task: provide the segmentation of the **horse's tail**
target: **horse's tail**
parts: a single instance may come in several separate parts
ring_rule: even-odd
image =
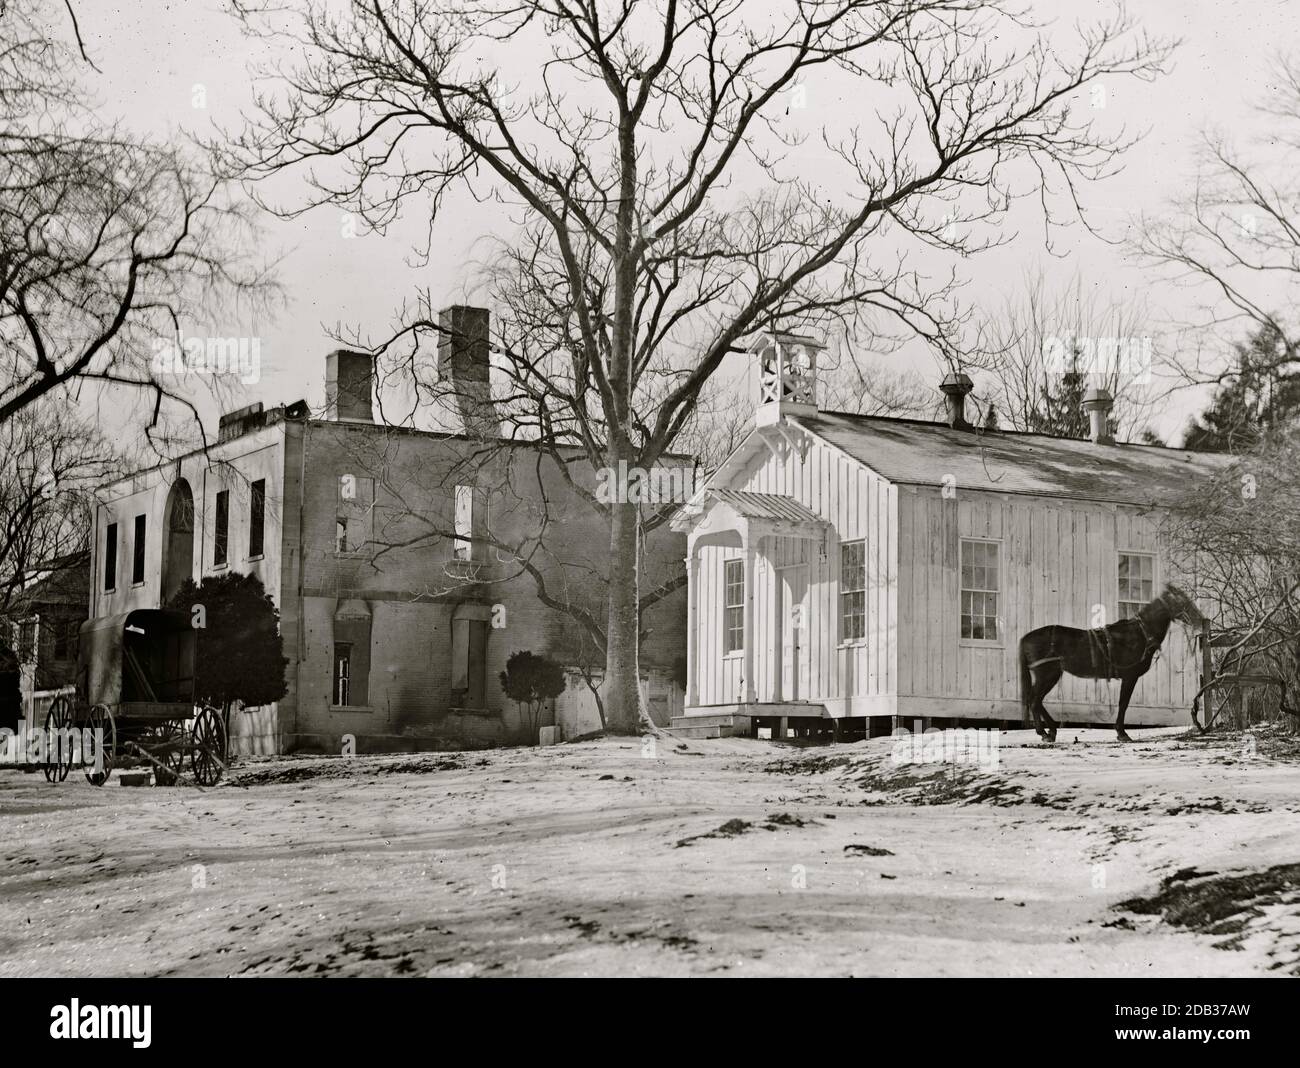
[[[1018,651],[1018,655],[1020,670],[1020,693],[1023,714],[1027,721],[1031,716],[1032,678],[1028,662],[1028,654],[1022,642]]]

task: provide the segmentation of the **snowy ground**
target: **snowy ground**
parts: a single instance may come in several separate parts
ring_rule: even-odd
[[[1262,737],[1252,756],[1238,739],[1196,740],[1176,730],[1136,732],[1137,743],[1121,747],[1108,732],[1063,730],[1055,747],[1041,747],[1029,731],[1003,734],[997,769],[894,765],[889,740],[808,749],[750,740],[676,741],[605,740],[541,749],[357,759],[282,759],[245,764],[218,789],[91,787],[76,773],[59,787],[11,768],[0,769],[0,975],[246,975],[277,974],[591,975],[624,974],[1084,975],[1129,976],[1291,974],[1300,964],[1300,745]]]

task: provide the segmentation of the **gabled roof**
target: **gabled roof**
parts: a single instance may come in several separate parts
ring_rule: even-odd
[[[1170,506],[1198,480],[1215,476],[1233,463],[1234,456],[1134,444],[1101,445],[1085,440],[1006,431],[956,430],[943,423],[829,412],[795,416],[790,420],[894,483],[937,486],[950,474],[959,489],[1108,501],[1141,506]]]
[[[34,570],[42,576],[22,591],[17,599],[25,605],[33,607],[44,604],[68,604],[87,605],[89,600],[90,554],[88,550],[81,550],[50,561]]]

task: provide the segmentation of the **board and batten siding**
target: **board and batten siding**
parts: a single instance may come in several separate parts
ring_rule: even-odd
[[[897,671],[898,489],[829,445],[813,441],[803,459],[795,449],[762,452],[742,475],[729,483],[732,489],[793,497],[832,525],[825,539],[764,538],[759,541],[755,571],[754,654],[756,698],[761,702],[776,700],[777,666],[781,653],[780,620],[790,607],[779,603],[780,568],[803,565],[807,572],[804,633],[807,689],[799,699],[822,704],[836,717],[892,713]],[[735,704],[743,698],[743,658],[739,653],[724,657],[724,561],[742,557],[738,538],[734,545],[705,544],[698,547],[698,702],[700,706]],[[865,540],[866,570],[866,634],[860,641],[839,641],[839,577],[841,541]]]
[[[1118,618],[1118,555],[1127,550],[1155,555],[1154,592],[1173,579],[1158,539],[1156,517],[1131,506],[960,490],[946,499],[938,487],[899,487],[899,582],[900,626],[898,671],[899,715],[1014,719],[1020,716],[1018,640],[1027,631],[1055,622],[1083,629]],[[1198,661],[1185,626],[1174,623],[1151,670],[1138,682],[1126,720],[1128,724],[1189,722],[1188,710],[1198,685]],[[995,643],[978,643],[960,639],[960,540],[989,540],[999,543],[999,640]],[[1114,722],[1119,682],[1076,679],[1066,675],[1044,702],[1054,718],[1103,723]]]

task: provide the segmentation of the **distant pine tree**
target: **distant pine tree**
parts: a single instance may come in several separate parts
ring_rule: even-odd
[[[1086,440],[1090,435],[1090,419],[1082,404],[1084,396],[1089,388],[1087,374],[1078,367],[1083,354],[1077,343],[1070,354],[1069,369],[1057,377],[1051,377],[1040,386],[1036,404],[1025,416],[1027,428],[1032,432]],[[1108,421],[1108,432],[1114,437],[1118,432],[1118,421],[1113,415]]]
[[[1185,448],[1207,451],[1241,453],[1255,448],[1271,431],[1300,416],[1300,377],[1293,370],[1298,355],[1294,347],[1274,328],[1263,327],[1244,344],[1236,344],[1236,370],[1215,392],[1209,407],[1188,426],[1182,443]]]

